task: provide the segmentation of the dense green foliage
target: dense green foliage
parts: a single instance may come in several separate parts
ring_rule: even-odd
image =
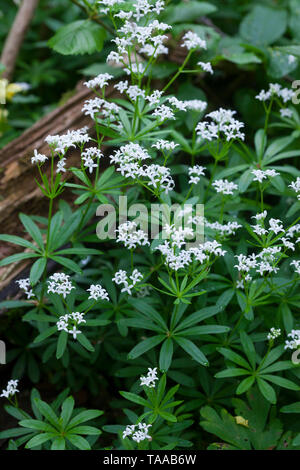
[[[83,104],[83,112],[94,120],[93,128],[48,138],[49,151],[46,157],[36,151],[31,162],[37,166],[36,182],[49,202],[48,217],[19,214],[25,237],[2,234],[0,240],[19,246],[19,252],[0,261],[0,267],[25,259],[32,259],[29,277],[18,283],[28,297],[0,302],[5,314],[0,323],[0,336],[7,344],[7,379],[20,380],[2,393],[5,411],[18,421],[14,428],[1,430],[6,448],[67,449],[290,449],[300,449],[299,401],[300,367],[291,355],[300,347],[299,307],[300,179],[299,163],[300,121],[298,97],[300,9],[297,1],[167,1],[165,9],[149,0],[149,11],[139,17],[136,2],[42,1],[17,63],[14,82],[28,81],[33,89],[13,97],[2,138],[5,143],[55,105],[79,78],[99,76],[86,83],[97,95],[94,101]],[[127,218],[137,225],[113,226],[113,219],[105,219],[117,231],[118,239],[101,240],[100,205],[109,204],[122,216],[119,196],[126,196],[128,208],[138,204],[150,212],[154,204],[181,205],[168,222],[156,219],[171,238],[164,241],[145,236],[143,220],[136,212]],[[186,206],[197,230],[204,227],[205,241],[197,247],[188,248],[188,233],[175,225]],[[121,10],[145,29],[139,38],[119,15]],[[0,41],[4,40],[14,13],[12,6],[3,8],[7,19],[2,27]],[[68,156],[76,146],[82,156],[76,168],[68,166]],[[122,97],[105,100],[107,83],[115,85]],[[35,63],[29,55],[34,46],[41,56]],[[72,191],[76,203],[68,204],[63,196]],[[157,44],[162,44],[170,49],[156,56]],[[204,221],[194,208],[204,204]],[[161,23],[148,32],[146,28],[155,19]],[[23,391],[30,390],[30,404]]]

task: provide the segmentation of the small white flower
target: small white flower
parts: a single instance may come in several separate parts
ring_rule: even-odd
[[[286,340],[285,343],[285,349],[298,349],[300,345],[300,330],[291,330],[291,332],[287,335],[292,339],[290,340]]]
[[[281,329],[275,329],[273,326],[270,330],[270,331],[267,336],[267,338],[270,342],[270,340],[274,340],[281,335]]]
[[[24,279],[20,279],[15,282],[19,285],[19,288],[24,290],[25,294],[27,295],[27,299],[29,299],[34,296],[32,289],[30,288],[31,286],[29,277]]]
[[[178,146],[180,145],[175,143],[174,142],[161,139],[151,146],[159,150],[169,150],[167,151],[173,150]]]
[[[297,196],[297,197],[300,201],[300,177],[297,177],[296,181],[291,183],[289,186],[290,187],[296,192]]]
[[[195,33],[191,31],[188,31],[183,37],[183,42],[182,47],[186,47],[188,50],[199,49],[199,48],[203,49],[207,49],[207,45],[206,41],[202,39]]]
[[[117,285],[123,285],[123,287],[121,290],[122,293],[125,292],[132,296],[132,291],[135,285],[137,284],[143,279],[143,275],[136,269],[135,268],[129,278],[126,271],[122,270],[117,271],[112,279]]]
[[[20,391],[17,388],[19,380],[10,380],[7,384],[7,385],[6,389],[2,390],[0,397],[9,398],[13,396]]]
[[[251,173],[254,175],[253,181],[257,181],[261,184],[263,180],[269,178],[267,177],[272,178],[279,175],[279,173],[275,171],[277,170],[271,169],[264,170],[258,169],[253,169]]]
[[[212,185],[218,193],[221,193],[225,195],[232,195],[234,190],[236,190],[238,189],[238,185],[232,182],[230,182],[226,179],[222,180],[221,178],[220,180],[216,180],[216,181],[212,183]]]
[[[99,75],[93,79],[89,80],[88,82],[84,82],[84,85],[89,88],[91,88],[93,89],[97,87],[102,88],[108,85],[108,81],[113,78],[113,76],[107,73],[105,73]]]
[[[60,295],[63,295],[64,299],[65,297],[70,294],[71,290],[75,288],[72,284],[70,280],[70,276],[63,273],[56,273],[51,276],[50,277],[48,283],[48,288],[47,292],[50,293],[56,293]]]
[[[204,71],[209,73],[212,74],[214,73],[210,62],[204,63],[206,62],[198,62],[197,65],[199,65]]]
[[[34,155],[31,159],[31,162],[32,164],[37,163],[44,163],[48,158],[48,157],[42,154],[38,153],[36,149],[34,149]]]
[[[78,330],[76,326],[73,326],[73,328],[67,332],[73,336],[73,339],[76,339],[78,334],[82,333],[80,332],[82,331]]]
[[[93,299],[96,300],[96,301],[100,299],[109,301],[109,297],[107,292],[102,286],[98,284],[96,285],[92,284],[87,290],[90,294],[91,295],[87,298],[89,299]]]
[[[157,368],[151,369],[152,368],[148,368],[148,371],[147,376],[141,376],[140,379],[140,385],[143,386],[145,385],[146,386],[150,388],[154,388],[155,387],[155,383],[158,379],[157,374]]]
[[[203,176],[205,173],[205,167],[198,165],[194,165],[194,166],[189,168],[189,176],[190,176],[189,180],[189,184],[197,184],[200,180],[200,176]]]
[[[288,108],[284,108],[280,109],[280,111],[281,117],[285,118],[283,117],[291,118],[293,114],[292,110],[291,110]]]

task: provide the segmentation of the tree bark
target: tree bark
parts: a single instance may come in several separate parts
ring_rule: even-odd
[[[3,73],[3,77],[9,80],[12,78],[18,54],[21,47],[24,38],[30,23],[34,15],[35,10],[38,4],[39,0],[23,0],[23,1],[18,11],[12,26],[8,35],[5,42],[1,57],[1,62],[6,68]]]

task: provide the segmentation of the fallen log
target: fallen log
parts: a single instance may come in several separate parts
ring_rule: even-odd
[[[80,81],[74,94],[67,102],[36,122],[31,128],[25,131],[22,135],[5,146],[0,152],[0,233],[6,233],[24,237],[24,232],[18,216],[20,212],[32,215],[47,215],[48,202],[36,184],[35,179],[38,175],[36,166],[31,164],[31,158],[35,149],[42,154],[49,155],[49,148],[44,139],[49,135],[64,134],[70,129],[77,129],[86,126],[93,129],[93,121],[82,113],[82,107],[85,100],[93,98],[95,93],[87,88]],[[21,262],[6,266],[0,268],[0,291],[19,274],[23,271],[30,262]],[[3,242],[0,246],[0,259],[20,251],[21,247]],[[68,166],[76,166],[80,160],[80,151],[73,149],[68,156]],[[105,92],[108,97],[119,96],[114,87],[110,85]],[[68,195],[70,202],[73,194]]]

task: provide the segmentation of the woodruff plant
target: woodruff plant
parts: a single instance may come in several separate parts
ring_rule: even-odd
[[[130,408],[124,408],[124,425],[105,424],[102,430],[118,434],[116,448],[167,449],[194,446],[199,438],[199,426],[193,421],[194,399],[200,405],[230,406],[228,397],[217,397],[217,388],[231,389],[231,397],[253,391],[268,403],[286,400],[285,389],[292,395],[299,391],[299,369],[291,360],[288,350],[299,347],[299,327],[292,311],[299,306],[300,262],[297,258],[300,228],[299,217],[300,173],[295,166],[275,163],[298,156],[297,144],[300,134],[300,119],[296,108],[290,104],[295,92],[276,83],[258,94],[266,115],[264,128],[256,131],[253,147],[247,138],[247,130],[232,109],[210,110],[205,100],[180,98],[175,86],[183,75],[213,74],[206,38],[192,31],[185,32],[180,43],[186,52],[184,62],[161,89],[152,89],[155,66],[161,55],[168,54],[167,44],[172,27],[160,19],[164,9],[164,2],[139,0],[135,3],[116,0],[98,1],[100,11],[111,19],[114,36],[107,60],[110,65],[123,68],[128,76],[126,80],[116,82],[111,74],[105,72],[84,84],[95,92],[95,97],[85,102],[81,111],[94,121],[94,129],[69,130],[66,135],[48,136],[49,152],[47,156],[35,151],[32,160],[38,171],[37,185],[49,201],[48,219],[19,215],[30,239],[1,234],[0,239],[24,247],[25,251],[1,260],[0,266],[28,258],[34,259],[29,278],[17,280],[28,300],[2,302],[3,307],[28,309],[22,318],[37,333],[29,348],[38,348],[55,384],[76,388],[88,376],[90,390],[96,395],[106,374],[126,379],[130,392],[120,392],[123,398],[144,408],[139,416]],[[99,442],[82,438],[80,434],[95,435],[99,431],[80,424],[100,415],[90,410],[73,416],[73,397],[64,399],[60,418],[45,402],[35,402],[40,417],[19,420],[30,436],[29,442],[18,439],[9,445],[32,447],[65,448],[70,444],[79,448],[103,448]],[[130,202],[140,202],[149,207],[154,203],[171,205],[179,203],[194,228],[177,226],[176,216],[162,228],[168,238],[151,240],[135,220],[125,221],[116,229],[117,241],[101,243],[95,233],[94,215],[99,204],[113,203],[118,212],[118,196],[126,193]],[[199,224],[204,224],[205,240],[196,246],[187,245]],[[68,167],[68,156],[74,147],[80,150],[81,158],[78,167]],[[75,192],[78,209],[74,210],[61,198],[68,189]],[[141,380],[147,398],[140,396],[141,389],[132,379],[148,370],[148,375]],[[120,98],[107,100],[107,86],[119,91]],[[201,412],[207,421],[219,421],[218,413]],[[195,204],[205,204],[205,218],[195,214]],[[272,126],[282,130],[280,137],[270,138]],[[20,419],[18,404],[12,403],[11,414]],[[56,273],[48,273],[49,260],[56,262]],[[166,376],[177,385],[166,390]],[[2,437],[19,436],[16,432],[4,431]],[[72,182],[63,178],[64,173],[74,175]],[[206,367],[210,376],[196,372]],[[204,430],[216,429],[205,421]],[[246,423],[239,419],[234,426],[242,426]],[[162,375],[156,385],[158,367]],[[8,388],[2,395],[12,398]],[[197,387],[205,394],[199,398]],[[185,400],[173,399],[175,393]],[[60,199],[56,213],[54,202]]]

